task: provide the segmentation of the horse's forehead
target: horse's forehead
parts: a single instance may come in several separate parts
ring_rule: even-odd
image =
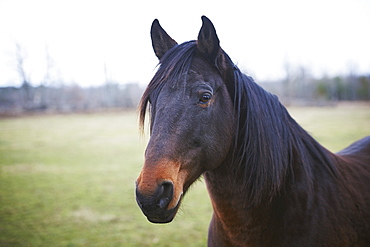
[[[195,55],[190,67],[191,70],[193,70],[198,73],[200,72],[203,74],[217,74],[217,71],[216,71],[214,66],[210,64],[210,62],[206,59],[200,56]]]
[[[191,80],[197,81],[199,80],[206,81],[210,80],[221,79],[220,74],[216,71],[217,70],[203,60],[199,59],[194,59],[194,60],[188,72],[188,78]]]
[[[195,80],[200,80],[204,79],[205,75],[203,74],[198,70],[194,68],[191,68],[188,73],[188,78]]]

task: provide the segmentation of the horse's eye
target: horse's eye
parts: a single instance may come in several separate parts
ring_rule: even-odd
[[[199,103],[204,104],[208,103],[211,99],[212,98],[212,94],[208,92],[204,93],[201,95]]]

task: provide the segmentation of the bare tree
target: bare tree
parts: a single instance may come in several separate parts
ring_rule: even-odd
[[[42,84],[50,86],[52,83],[52,71],[54,67],[54,61],[51,56],[49,50],[48,46],[46,44],[45,46],[45,51],[46,65],[44,78]]]
[[[29,78],[29,76],[26,72],[24,62],[26,57],[26,53],[24,49],[20,43],[16,42],[15,41],[15,46],[16,52],[15,50],[16,65],[16,69],[17,71],[22,84],[21,88],[22,100],[22,104],[24,108],[30,108],[32,103],[33,99],[33,98],[31,90],[32,90]]]
[[[16,56],[17,68],[16,66],[19,76],[23,86],[24,83],[25,84],[29,84],[29,80],[24,68],[24,66],[25,52],[20,43],[16,42],[15,44],[16,50]]]

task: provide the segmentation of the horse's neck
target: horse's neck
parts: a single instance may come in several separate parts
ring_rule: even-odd
[[[298,197],[307,198],[308,200],[309,194],[305,189],[308,185],[308,181],[305,180],[305,171],[298,169],[295,179],[303,180],[300,194],[291,194],[291,187],[289,190],[289,196],[286,197],[286,192],[277,193],[270,201],[266,201],[256,205],[251,204],[245,192],[245,187],[241,186],[243,183],[244,176],[240,174],[235,176],[226,165],[219,167],[212,171],[207,171],[204,175],[208,191],[210,195],[214,213],[210,229],[210,235],[213,230],[214,237],[219,241],[225,243],[225,246],[239,246],[243,246],[247,243],[264,246],[274,246],[279,245],[278,241],[280,241],[279,236],[286,208],[283,206],[287,198],[293,201],[299,202]],[[293,203],[293,206],[300,206]],[[297,198],[290,198],[290,196],[295,197]]]
[[[283,215],[284,208],[281,206],[287,198],[298,197],[306,198],[307,202],[314,198],[310,198],[314,176],[330,176],[331,171],[329,166],[326,167],[324,163],[329,161],[330,152],[324,149],[311,138],[307,137],[305,132],[299,132],[305,137],[305,142],[299,141],[301,150],[297,150],[295,146],[291,153],[295,157],[291,159],[292,165],[282,180],[284,184],[281,187],[282,191],[276,191],[264,198],[270,198],[256,205],[248,196],[246,190],[251,189],[247,186],[253,186],[253,184],[245,184],[245,171],[235,172],[232,168],[232,158],[228,158],[220,166],[213,170],[204,173],[204,175],[214,211],[213,221],[223,227],[224,231],[231,228],[234,229],[240,226],[239,232],[242,231],[249,240],[243,239],[246,241],[255,241],[252,239],[262,239],[261,235],[273,226],[279,228],[279,215]],[[272,181],[266,181],[266,186],[271,186]],[[271,240],[265,240],[273,242],[276,236],[271,236]],[[310,158],[304,157],[309,155],[317,155]],[[234,235],[230,231],[228,235]],[[236,238],[239,236],[229,236]],[[247,169],[248,165],[243,168]],[[288,192],[289,196],[285,197]]]
[[[226,245],[239,246],[238,244],[242,242],[242,246],[249,242],[259,242],[263,234],[271,225],[273,221],[270,217],[271,215],[272,205],[266,204],[255,206],[249,204],[248,200],[245,196],[245,192],[243,187],[238,185],[242,184],[243,177],[232,175],[226,166],[220,166],[214,170],[205,173],[204,175],[208,191],[210,195],[214,213],[210,229],[210,235],[212,230],[218,236],[213,236],[213,238],[223,238],[218,240]],[[273,238],[270,233],[270,238]],[[267,241],[267,236],[265,240]]]

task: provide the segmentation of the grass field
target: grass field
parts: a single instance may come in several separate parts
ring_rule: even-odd
[[[136,204],[134,193],[134,182],[142,166],[146,138],[139,136],[136,112],[102,113],[101,114],[34,116],[0,119],[0,246],[64,246],[68,247],[79,246],[205,246],[208,226],[212,212],[205,186],[202,181],[196,183],[184,199],[181,210],[172,223],[163,225],[156,225],[148,222]],[[332,151],[338,151],[357,139],[370,134],[370,105],[354,106],[350,105],[330,108],[289,108],[291,114],[320,142]]]

